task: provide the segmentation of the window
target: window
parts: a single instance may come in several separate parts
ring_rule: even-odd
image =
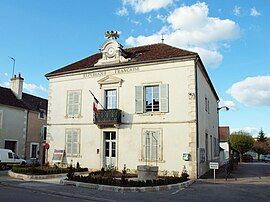
[[[8,157],[9,159],[13,159],[13,154],[10,152],[8,152]]]
[[[169,108],[168,88],[168,84],[162,84],[158,85],[140,86],[135,86],[135,109],[136,113],[153,112],[168,112]]]
[[[41,119],[45,119],[46,117],[46,110],[42,109],[40,109],[39,112],[38,118]]]
[[[116,109],[117,107],[117,93],[116,89],[111,89],[113,90],[105,90],[105,108],[108,109]]]
[[[158,85],[156,86],[146,86],[144,90],[145,90],[145,102],[144,107],[145,105],[145,111],[148,112],[159,111],[159,87]]]
[[[162,133],[161,129],[157,129],[153,130],[154,129],[149,130],[145,130],[147,129],[143,130],[142,139],[142,160],[145,161],[161,161],[162,159],[162,137],[161,133]]]
[[[81,91],[68,91],[67,98],[67,105],[66,110],[67,108],[66,112],[68,117],[73,117],[71,118],[78,117],[80,115],[81,109]]]
[[[44,124],[41,128],[41,138],[42,140],[46,140],[47,130],[47,128]]]
[[[208,112],[208,100],[206,96],[205,99],[205,111]]]
[[[209,159],[208,145],[208,135],[206,132],[205,137],[205,153],[206,161],[210,160]]]
[[[37,143],[31,143],[30,148],[30,158],[38,158],[38,156],[39,144]]]
[[[219,155],[219,147],[218,143],[217,138],[214,137],[214,155],[215,157]]]
[[[213,158],[213,139],[211,135],[210,137],[210,160],[214,159]]]
[[[80,129],[66,129],[66,152],[67,156],[75,157],[79,156],[80,152]]]
[[[2,125],[3,119],[3,112],[4,111],[0,110],[0,129],[2,129],[2,127],[3,123]]]

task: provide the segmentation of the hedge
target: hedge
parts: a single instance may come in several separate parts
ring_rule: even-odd
[[[87,183],[99,184],[108,185],[126,187],[138,187],[157,186],[163,185],[174,184],[184,182],[188,180],[188,178],[186,177],[169,177],[161,179],[153,180],[139,181],[129,180],[125,178],[120,179],[104,177],[94,177],[91,173],[87,176],[77,176],[75,175],[69,176],[68,180],[73,181],[75,181]]]
[[[67,173],[69,172],[69,168],[45,168],[29,166],[13,166],[12,169],[13,172],[18,173],[30,175],[45,175],[56,174]],[[84,172],[88,171],[88,168],[74,168],[74,172]]]

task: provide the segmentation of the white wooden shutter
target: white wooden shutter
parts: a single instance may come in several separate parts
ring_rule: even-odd
[[[160,87],[160,112],[169,112],[169,88],[168,86],[170,85],[166,84],[161,84]]]
[[[142,113],[144,112],[143,101],[143,86],[135,86],[135,112],[138,113]]]
[[[73,128],[72,137],[72,154],[75,156],[79,155],[78,154],[78,130],[74,129]]]
[[[73,92],[73,115],[76,116],[80,114],[80,92]]]
[[[161,153],[160,148],[161,148],[160,141],[160,132],[158,129],[157,131],[153,131],[152,137],[151,140],[151,160],[153,161],[157,161],[161,160],[160,153]]]
[[[67,129],[66,132],[66,153],[67,155],[71,155],[72,153],[72,131],[69,129]]]
[[[143,131],[142,136],[142,149],[141,153],[142,155],[141,154],[142,160],[146,160],[146,135],[145,131]]]

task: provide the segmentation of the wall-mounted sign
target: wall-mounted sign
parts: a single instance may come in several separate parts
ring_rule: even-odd
[[[56,150],[55,148],[53,155],[52,162],[55,163],[61,163],[63,161],[64,151],[66,150]]]

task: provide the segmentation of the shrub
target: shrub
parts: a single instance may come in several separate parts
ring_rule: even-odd
[[[12,167],[12,171],[16,173],[26,174],[31,175],[42,175],[55,174],[66,173],[70,172],[70,168],[66,168],[50,167],[46,167],[40,168],[42,167],[37,167],[25,165],[16,165]],[[89,170],[86,168],[79,168],[77,169],[73,168],[73,172],[84,172]]]

